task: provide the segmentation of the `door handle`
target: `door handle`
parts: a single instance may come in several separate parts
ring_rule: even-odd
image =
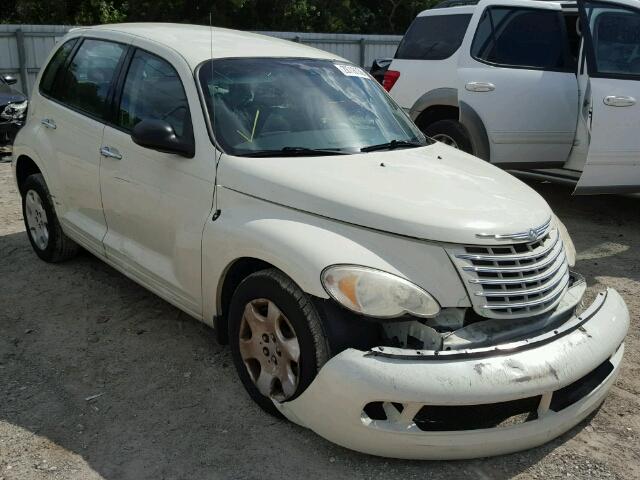
[[[105,157],[110,158],[117,160],[121,160],[122,156],[117,149],[106,146],[102,146],[99,151],[101,155]]]
[[[45,118],[41,120],[41,124],[47,128],[51,129],[55,129],[57,128],[56,124],[54,120],[49,118]]]
[[[605,105],[615,107],[627,107],[632,106],[636,104],[636,100],[634,97],[626,96],[606,96],[603,100]]]
[[[465,90],[472,92],[490,92],[495,90],[495,84],[488,82],[470,82],[465,85]]]

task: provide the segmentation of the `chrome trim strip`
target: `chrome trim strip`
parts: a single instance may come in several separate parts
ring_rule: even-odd
[[[481,308],[489,310],[500,310],[516,308],[520,308],[535,307],[545,303],[560,295],[568,285],[571,276],[567,273],[563,281],[560,282],[557,287],[552,290],[548,295],[531,301],[515,303],[511,302],[500,304],[483,305]]]
[[[559,267],[551,267],[550,269],[536,276],[508,279],[468,279],[468,282],[472,284],[483,285],[491,285],[514,284],[518,284],[545,280],[546,279],[556,274]],[[565,259],[565,254],[562,258],[558,257],[554,263],[563,263]]]
[[[536,252],[535,250],[527,253],[518,254],[500,255],[466,254],[456,254],[455,257],[463,260],[482,261],[500,261],[521,260],[525,260],[544,256],[554,249],[560,238],[560,235],[556,235],[552,245],[541,251]],[[496,248],[509,248],[504,246],[493,247]]]
[[[544,224],[526,231],[509,234],[492,234],[484,233],[476,234],[476,237],[481,238],[493,238],[497,240],[517,240],[534,241],[544,235],[549,227],[551,223],[552,218],[550,217]],[[536,234],[536,238],[531,238],[530,232],[532,231]]]
[[[559,277],[539,286],[528,289],[518,290],[495,290],[475,292],[475,296],[484,297],[504,297],[519,296],[535,294],[550,290],[557,285],[568,272],[568,266],[565,266],[564,270],[561,268],[555,271],[551,277]]]
[[[541,262],[524,265],[504,267],[496,266],[489,267],[477,266],[464,266],[462,270],[483,273],[520,273],[545,267],[555,262],[559,255],[564,254],[564,248],[558,248],[556,253],[552,253]],[[562,243],[560,243],[561,247]]]

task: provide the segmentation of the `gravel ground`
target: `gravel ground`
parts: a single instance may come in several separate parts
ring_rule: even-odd
[[[300,427],[266,416],[251,402],[236,378],[228,348],[216,345],[211,331],[87,253],[65,264],[49,265],[38,260],[31,250],[24,230],[18,197],[8,164],[0,164],[0,480],[72,479],[137,480],[145,479],[292,478],[408,478],[453,479],[603,478],[620,479],[640,478],[640,378],[638,314],[640,310],[640,199],[616,197],[571,197],[569,188],[545,184],[532,184],[548,201],[570,230],[579,254],[577,270],[587,277],[590,293],[610,285],[625,297],[633,317],[622,374],[602,408],[592,417],[550,444],[521,453],[475,461],[427,462],[388,460],[355,453],[334,445]]]

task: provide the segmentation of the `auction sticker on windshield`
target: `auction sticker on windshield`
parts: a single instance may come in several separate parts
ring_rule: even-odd
[[[345,75],[365,78],[369,78],[368,74],[363,70],[359,67],[353,65],[341,64],[335,64],[333,65]]]

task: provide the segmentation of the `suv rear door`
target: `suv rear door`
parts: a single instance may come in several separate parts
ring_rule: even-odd
[[[482,0],[478,5],[463,43],[458,65],[458,89],[459,101],[471,107],[478,115],[486,130],[490,145],[490,162],[506,168],[545,168],[562,166],[570,154],[575,134],[578,111],[578,86],[562,9],[559,4],[527,0]]]
[[[99,175],[100,157],[98,151],[103,135],[105,117],[116,76],[128,46],[105,38],[81,37],[64,44],[52,58],[41,79],[39,93],[47,99],[38,105],[35,114],[40,122],[40,155],[48,160],[58,180],[54,193],[56,206],[63,228],[67,230],[87,248],[103,254],[102,239],[107,230],[100,195]]]
[[[577,194],[640,192],[640,94],[640,4],[637,0],[595,1],[578,0],[584,35],[588,70],[590,98],[590,115],[587,122],[590,133],[590,142],[586,162],[575,192]]]

